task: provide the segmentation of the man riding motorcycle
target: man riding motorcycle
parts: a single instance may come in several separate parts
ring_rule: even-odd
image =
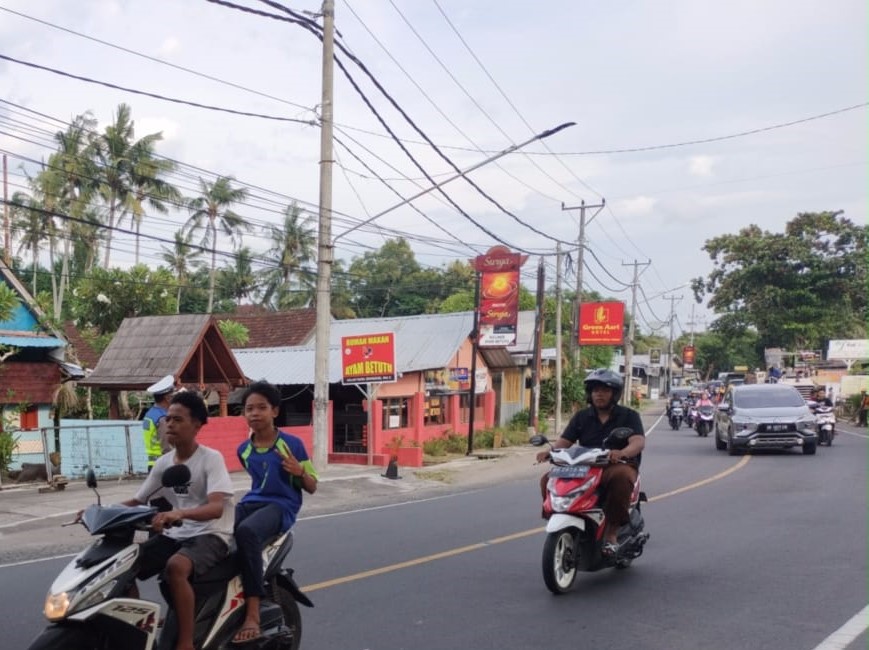
[[[603,493],[603,507],[607,521],[601,553],[614,557],[618,552],[617,534],[620,527],[628,521],[630,500],[645,444],[644,430],[639,414],[634,410],[618,404],[623,390],[623,381],[620,375],[606,369],[599,369],[590,373],[584,382],[589,407],[579,411],[573,416],[562,434],[553,445],[554,449],[568,448],[575,444],[593,448],[604,448],[604,438],[616,428],[627,427],[633,432],[624,448],[609,451],[609,466],[604,469],[601,485]],[[540,479],[541,498],[546,499],[548,472]],[[550,452],[546,450],[537,455],[538,462],[547,461]]]

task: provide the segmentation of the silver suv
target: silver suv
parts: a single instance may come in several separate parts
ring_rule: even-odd
[[[757,449],[783,449],[800,446],[804,454],[815,454],[817,446],[817,437],[814,417],[800,393],[792,386],[780,384],[745,384],[729,386],[717,410],[715,420],[715,442],[717,450],[728,450],[730,455],[736,455],[746,450]]]

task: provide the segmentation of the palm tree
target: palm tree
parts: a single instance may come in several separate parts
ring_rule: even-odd
[[[18,252],[19,256],[25,251],[29,252],[32,265],[32,295],[37,296],[37,277],[40,246],[49,236],[53,236],[54,223],[52,218],[42,210],[38,200],[26,193],[18,191],[13,194],[10,207],[10,214],[13,224],[13,228],[18,232],[19,245]]]
[[[252,250],[248,247],[241,247],[234,258],[234,263],[220,269],[218,282],[221,299],[232,299],[237,305],[242,301],[252,295],[256,289],[256,277],[252,267]]]
[[[183,200],[180,191],[173,185],[161,177],[175,171],[176,166],[175,162],[167,159],[156,158],[153,153],[153,142],[142,139],[133,146],[133,169],[130,192],[128,196],[126,208],[130,215],[131,224],[135,227],[135,264],[139,263],[141,225],[145,214],[145,204],[157,212],[164,214],[168,212],[167,203],[180,204]]]
[[[271,247],[266,253],[266,263],[271,267],[263,272],[264,287],[263,301],[268,303],[273,301],[278,309],[297,306],[306,300],[306,296],[300,292],[310,289],[313,284],[314,274],[304,268],[305,264],[313,261],[316,245],[316,237],[310,217],[303,217],[300,208],[294,203],[285,208],[282,228],[270,226]]]
[[[199,178],[201,195],[188,202],[191,215],[184,227],[191,232],[203,230],[202,246],[211,249],[211,261],[209,281],[209,293],[207,313],[213,312],[216,266],[216,241],[219,226],[222,233],[230,238],[234,248],[240,243],[242,230],[250,230],[250,226],[244,218],[231,210],[231,206],[245,200],[248,194],[247,189],[233,187],[234,176],[219,177],[212,183]]]
[[[113,121],[97,139],[96,153],[101,175],[100,193],[108,209],[107,221],[106,248],[104,259],[104,267],[109,268],[113,231],[131,205],[135,205],[135,187],[147,188],[150,179],[144,178],[149,174],[153,174],[155,178],[160,172],[158,161],[153,159],[153,148],[155,143],[162,139],[162,133],[158,132],[147,135],[137,141],[130,107],[122,102],[118,107]]]
[[[167,264],[170,270],[174,273],[178,283],[176,301],[176,313],[180,313],[182,289],[188,282],[192,272],[196,271],[203,263],[198,259],[202,251],[191,244],[192,233],[180,230],[175,233],[174,249],[163,248],[162,258]]]

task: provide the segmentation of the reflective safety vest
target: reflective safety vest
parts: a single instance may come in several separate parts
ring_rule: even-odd
[[[158,421],[167,415],[164,410],[153,406],[146,415],[143,421],[143,435],[145,451],[147,455],[147,467],[151,469],[156,461],[165,451],[161,443],[161,439],[158,427]],[[157,422],[152,418],[157,414]],[[158,413],[152,412],[156,409]]]

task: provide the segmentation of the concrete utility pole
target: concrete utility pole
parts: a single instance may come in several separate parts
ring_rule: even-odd
[[[671,306],[669,318],[669,337],[667,361],[667,394],[670,393],[672,386],[672,362],[674,335],[675,309],[675,301],[677,300],[681,301],[682,297],[673,295],[669,297],[665,296],[663,297],[671,301]]]
[[[586,205],[584,200],[577,206],[568,207],[562,202],[562,211],[580,210],[580,217],[576,271],[576,297],[573,312],[573,326],[570,347],[571,358],[574,369],[579,369],[579,319],[581,300],[583,270],[584,264],[585,234],[585,227],[587,223],[591,223],[605,206],[605,199],[602,198],[601,203],[593,205]],[[592,217],[586,221],[586,211],[590,208],[598,208]]]
[[[333,84],[334,56],[334,0],[324,0],[322,7],[323,25],[321,128],[318,251],[318,267],[316,305],[314,404],[313,423],[313,460],[315,467],[325,468],[328,462],[328,447],[329,359],[331,312],[331,273],[334,253],[331,238],[333,139]],[[371,431],[368,431],[368,444],[371,445]]]
[[[4,210],[4,230],[5,234],[4,241],[4,260],[7,266],[11,266],[11,235],[10,212],[8,200],[8,185],[7,162],[7,155],[3,154],[2,158],[3,174],[3,188]],[[36,259],[32,263],[36,265]]]
[[[562,379],[562,267],[562,258],[561,243],[556,243],[556,287],[555,291],[556,303],[556,322],[555,326],[556,338],[556,386],[554,423],[556,435],[559,435],[562,430],[561,422],[562,418],[562,398],[563,394]]]
[[[635,260],[630,264],[622,263],[623,266],[634,266],[632,286],[632,298],[628,336],[625,346],[625,386],[623,396],[624,403],[629,405],[631,397],[632,379],[633,365],[632,361],[633,353],[633,344],[635,329],[637,293],[640,266],[648,267],[652,261],[642,262]]]
[[[539,258],[536,300],[537,305],[536,312],[533,348],[532,375],[532,398],[529,415],[529,434],[536,434],[539,430],[540,373],[541,366],[542,344],[542,335],[544,324],[543,305],[545,297],[545,273],[544,258]]]

